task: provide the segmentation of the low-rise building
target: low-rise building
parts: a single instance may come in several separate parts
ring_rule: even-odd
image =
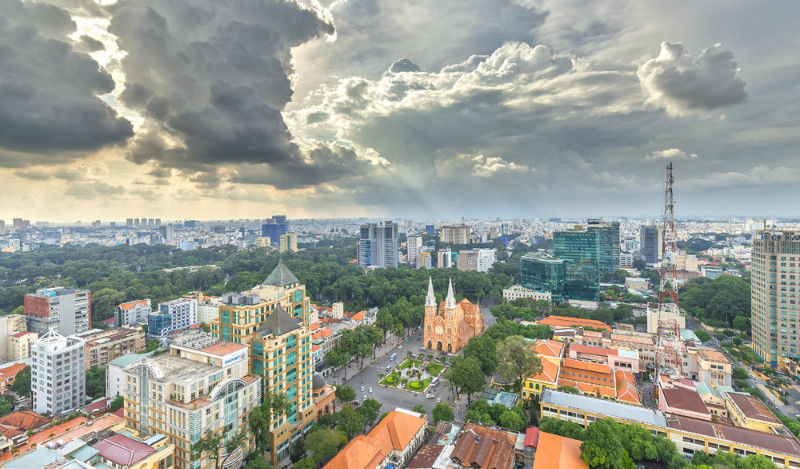
[[[510,432],[469,421],[459,436],[450,458],[454,462],[465,468],[488,469],[512,469],[515,464],[515,448],[518,437],[516,433]]]
[[[774,433],[782,429],[783,425],[764,404],[761,400],[748,394],[730,392],[726,394],[726,406],[731,422],[736,425],[754,430],[765,432]]]
[[[399,408],[390,412],[366,435],[360,435],[355,437],[326,464],[322,469],[374,469],[385,468],[390,465],[397,467],[403,467],[422,443],[427,420],[420,414]],[[513,444],[512,446],[512,460],[513,458]]]
[[[539,432],[535,456],[532,469],[589,469],[589,464],[581,459],[581,447],[582,441],[564,437],[544,432]]]
[[[85,362],[86,369],[96,366],[104,367],[111,361],[128,354],[143,352],[146,347],[145,334],[141,327],[119,327],[103,330],[94,329],[78,335],[86,344]]]
[[[0,316],[0,359],[6,358],[13,361],[8,355],[10,347],[8,341],[10,337],[17,333],[27,331],[26,318],[24,315],[16,314],[10,314],[12,315]]]
[[[10,385],[14,382],[17,375],[27,366],[23,363],[11,363],[0,367],[0,394],[4,394]]]
[[[503,298],[509,301],[524,298],[529,298],[535,301],[552,301],[552,292],[547,291],[543,291],[527,288],[521,285],[513,285],[503,290]]]
[[[659,393],[658,408],[665,413],[676,415],[681,415],[707,421],[712,421],[712,415],[706,406],[699,394],[693,389],[677,386],[669,387],[662,382],[659,382]]]
[[[129,325],[146,324],[148,320],[148,316],[152,311],[150,299],[145,299],[122,303],[116,306],[114,313],[114,325],[118,327],[120,326]]]
[[[599,330],[605,330],[611,332],[611,326],[600,321],[587,319],[566,317],[562,316],[552,315],[537,321],[537,325],[546,325],[554,329],[559,328],[581,327],[585,329],[589,328]]]

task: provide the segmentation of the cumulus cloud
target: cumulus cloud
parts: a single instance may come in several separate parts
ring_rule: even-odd
[[[18,167],[43,161],[43,155],[57,155],[61,160],[79,157],[84,152],[96,150],[110,144],[122,142],[133,135],[132,125],[99,97],[115,90],[115,81],[90,56],[74,51],[68,41],[67,35],[75,31],[76,26],[67,12],[50,4],[40,3],[23,3],[19,0],[4,0],[0,5],[0,50],[4,51],[0,56],[0,166]]]
[[[120,99],[125,106],[141,114],[147,123],[135,140],[128,157],[138,164],[153,162],[162,168],[174,168],[184,172],[216,172],[219,164],[284,164],[301,162],[303,158],[280,114],[293,95],[289,76],[292,72],[291,49],[315,37],[333,33],[333,26],[320,18],[316,13],[290,1],[242,0],[221,3],[214,0],[199,0],[176,2],[169,0],[123,0],[108,8],[112,15],[109,31],[116,35],[119,47],[127,53],[121,63],[127,82]],[[194,180],[205,185],[213,183],[207,176],[194,175]]]
[[[662,150],[657,150],[652,152],[644,158],[647,160],[676,159],[685,159],[696,158],[699,156],[694,153],[686,153],[685,151],[675,148],[668,149]]]
[[[733,58],[733,53],[722,49],[719,44],[706,49],[695,59],[686,53],[682,44],[663,42],[658,56],[643,63],[638,70],[638,76],[643,90],[647,96],[647,101],[655,106],[665,108],[669,114],[677,116],[690,111],[706,111],[742,103],[746,98],[745,83],[739,76],[740,69]]]
[[[479,177],[488,178],[504,172],[509,172],[521,174],[529,172],[533,169],[526,165],[518,164],[514,162],[509,162],[499,157],[486,157],[483,155],[478,155],[473,158],[474,164],[472,175]]]

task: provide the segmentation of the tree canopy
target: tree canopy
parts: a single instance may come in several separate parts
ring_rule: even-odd
[[[541,360],[532,349],[530,343],[521,336],[510,336],[497,343],[496,350],[499,365],[498,370],[505,379],[517,379],[520,387],[519,393],[522,395],[523,378],[528,375],[534,375],[541,372],[542,366]]]
[[[729,326],[735,326],[733,322],[738,315],[749,320],[751,307],[750,284],[741,278],[731,275],[724,275],[712,280],[705,277],[689,280],[679,291],[679,299],[681,307],[701,321],[708,322],[713,325],[717,325],[707,320],[715,320]]]

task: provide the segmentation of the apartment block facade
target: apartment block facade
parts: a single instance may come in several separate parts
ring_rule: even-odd
[[[123,303],[116,306],[114,314],[114,325],[117,327],[128,325],[147,324],[148,316],[152,311],[151,303],[150,299],[143,299],[145,300],[140,300]]]
[[[172,333],[186,329],[193,326],[198,325],[197,314],[197,300],[194,298],[180,298],[172,301],[160,303],[157,311],[153,312],[148,315],[148,329],[147,336],[148,340],[157,340],[164,339]]]
[[[86,344],[85,362],[86,370],[94,366],[104,367],[110,362],[127,354],[143,352],[146,347],[145,334],[141,327],[119,327],[105,330],[94,330],[78,335]]]
[[[69,412],[85,404],[85,342],[76,336],[64,337],[53,330],[44,335],[31,345],[31,388],[33,396],[32,402],[34,410],[41,414],[60,414]]]
[[[373,268],[385,268],[398,266],[398,226],[389,220],[384,222],[372,223],[361,225],[360,230],[360,238],[358,242],[358,266],[364,269]]]
[[[24,310],[26,317],[28,330],[44,336],[51,328],[58,333],[67,336],[88,331],[91,327],[91,291],[62,287],[51,288],[38,290],[34,293],[25,295],[24,300]]]

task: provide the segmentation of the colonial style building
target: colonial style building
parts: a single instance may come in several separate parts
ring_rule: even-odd
[[[452,284],[450,280],[446,299],[437,307],[431,278],[429,281],[429,287],[425,307],[425,319],[424,342],[427,349],[454,353],[464,348],[471,338],[482,334],[484,325],[479,306],[466,299],[456,302]]]

